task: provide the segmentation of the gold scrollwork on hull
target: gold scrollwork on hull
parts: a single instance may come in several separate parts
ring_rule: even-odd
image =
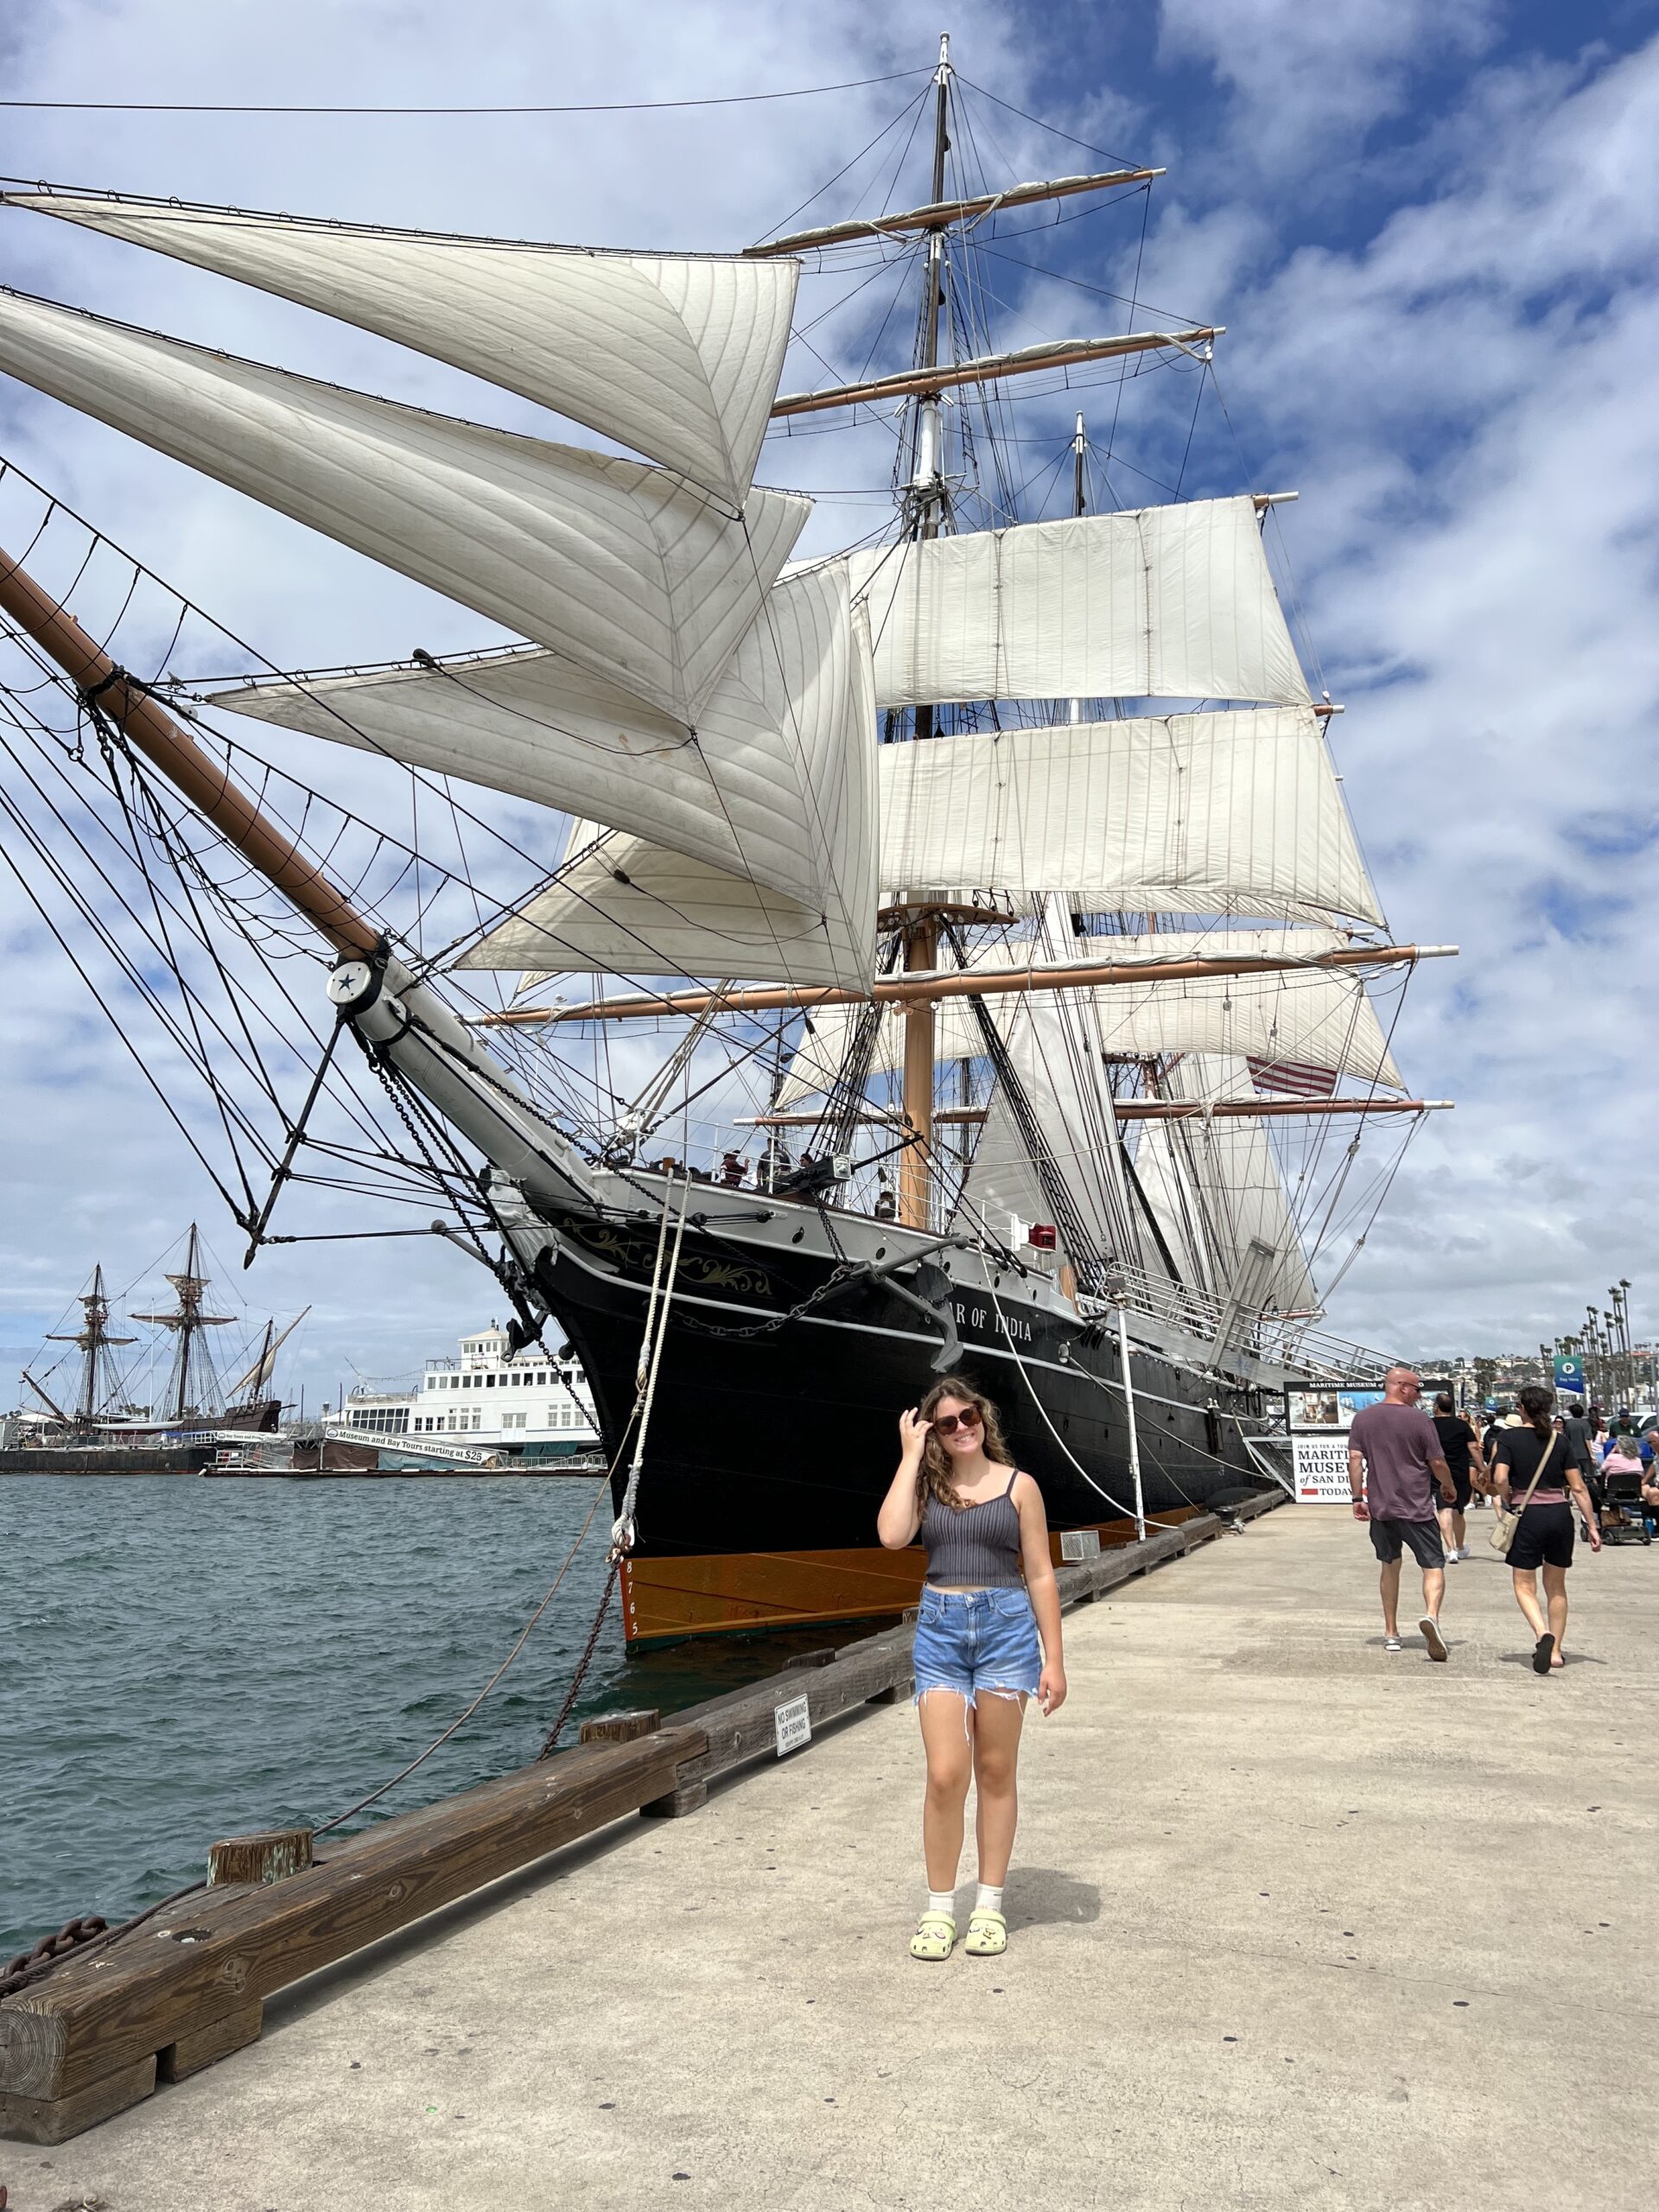
[[[771,1279],[766,1269],[706,1254],[683,1255],[677,1274],[678,1278],[706,1287],[723,1289],[746,1295],[765,1295],[771,1288]]]
[[[656,1236],[634,1231],[619,1224],[584,1222],[568,1224],[562,1233],[597,1257],[609,1261],[621,1271],[649,1277],[657,1263]],[[759,1266],[715,1254],[695,1251],[683,1252],[676,1271],[676,1281],[685,1286],[725,1291],[734,1295],[766,1297],[772,1289],[769,1272]]]

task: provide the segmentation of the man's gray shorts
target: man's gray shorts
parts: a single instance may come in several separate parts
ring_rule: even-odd
[[[1374,1548],[1378,1560],[1386,1565],[1401,1560],[1403,1547],[1409,1549],[1421,1568],[1443,1568],[1445,1558],[1441,1533],[1437,1521],[1422,1522],[1372,1517],[1369,1524]]]

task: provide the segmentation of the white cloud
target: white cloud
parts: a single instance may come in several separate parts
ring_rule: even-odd
[[[1166,57],[1204,63],[1239,96],[1230,149],[1247,152],[1259,168],[1284,176],[1316,167],[1340,149],[1353,149],[1371,125],[1396,113],[1407,102],[1413,79],[1433,65],[1467,63],[1492,38],[1499,12],[1496,0],[1162,0],[1160,42]]]
[[[1460,942],[1464,957],[1421,972],[1400,1027],[1400,1051],[1425,1091],[1459,1097],[1459,1110],[1421,1137],[1337,1310],[1353,1333],[1425,1345],[1554,1337],[1609,1273],[1635,1274],[1656,1197],[1644,1067],[1652,1027],[1653,724],[1659,689],[1654,610],[1659,549],[1653,517],[1659,446],[1650,402],[1655,245],[1650,223],[1659,49],[1589,70],[1490,73],[1436,132],[1451,173],[1357,248],[1294,252],[1230,315],[1227,383],[1274,436],[1274,474],[1293,470],[1305,500],[1287,525],[1321,652],[1351,711],[1336,734],[1352,802],[1399,936]]]

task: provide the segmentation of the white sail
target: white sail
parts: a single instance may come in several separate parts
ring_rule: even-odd
[[[889,884],[972,886],[982,890],[1063,893],[1088,907],[1154,912],[1235,912],[1300,921],[1341,914],[1379,925],[1382,918],[1333,772],[1318,716],[1304,707],[1057,725],[885,746],[880,751],[882,879]]]
[[[577,248],[365,228],[249,212],[159,204],[75,194],[22,192],[3,195],[7,203],[60,217],[270,291],[391,339],[553,409],[688,476],[735,507],[747,499],[787,344],[799,266],[794,260],[589,252]]]
[[[736,521],[667,471],[488,429],[328,385],[12,294],[0,295],[0,368],[564,655],[690,726],[695,724],[804,525],[810,503],[797,496],[754,490]]]
[[[308,1316],[311,1307],[308,1305],[282,1331],[265,1344],[247,1370],[225,1389],[224,1401],[226,1405],[238,1402],[245,1397],[251,1397],[267,1388],[274,1372],[276,1356],[291,1334]]]
[[[1189,1052],[1231,1054],[1327,1069],[1396,1090],[1403,1086],[1361,976],[1354,971],[1308,967],[1228,976],[1113,984],[1079,993],[1095,1007],[1102,1052],[1134,1059]],[[1345,942],[1339,931],[1219,930],[1089,940],[1090,957],[1128,964],[1204,957],[1313,956]],[[784,1079],[777,1106],[781,1111],[829,1088],[849,1045],[853,1009],[831,1007],[814,1013]],[[952,997],[937,1006],[936,1058],[978,1058],[984,1049],[969,1001]],[[889,1008],[878,1037],[871,1073],[895,1073],[903,1065],[903,1018]],[[982,972],[1027,964],[1030,958],[1001,948],[977,955],[973,966]],[[995,995],[983,1000],[1005,1033],[1022,995]]]
[[[859,990],[867,987],[874,968],[874,906],[855,930],[836,906],[810,906],[787,893],[590,823],[578,825],[598,840],[588,853],[568,863],[556,884],[532,899],[454,963],[462,969],[518,969],[619,975],[639,981],[660,976],[696,978],[728,974],[800,985],[827,984]]]
[[[996,1009],[996,1021],[1012,1069],[1052,1166],[1096,1251],[1102,1257],[1122,1256],[1127,1209],[1112,1101],[1101,1061],[1094,1007],[1084,995],[1054,994],[1029,995]],[[983,1221],[998,1237],[1010,1238],[1011,1221],[1052,1223],[1055,1210],[1033,1153],[1001,1082],[995,1086],[958,1209],[968,1221]]]
[[[847,861],[827,849],[824,815],[844,812],[836,779],[857,772],[843,837],[865,848],[874,836],[874,711],[868,681],[868,623],[850,605],[844,562],[801,570],[775,586],[702,713],[694,744],[681,727],[557,655],[531,648],[340,677],[261,683],[210,694],[213,704],[506,791],[633,834],[682,856],[793,894],[823,895]],[[864,702],[861,721],[848,687]]]
[[[851,556],[855,590],[868,593],[875,646],[877,703],[884,708],[941,702],[1077,696],[1171,697],[1306,704],[1310,697],[1268,569],[1253,502],[1243,497],[1053,521],[868,550]]]
[[[788,701],[790,820],[798,833],[795,870],[787,889],[761,879],[752,867],[724,868],[647,840],[581,822],[572,827],[569,860],[557,880],[473,948],[456,965],[466,968],[696,976],[736,975],[785,982],[867,988],[874,971],[878,884],[874,824],[874,720],[867,620],[846,598],[842,578],[839,624],[830,626],[821,660]],[[834,571],[818,571],[810,595],[820,601],[833,582]],[[768,781],[764,769],[741,802],[763,802]],[[785,764],[778,764],[772,796],[781,805]],[[762,625],[768,652],[777,634]],[[785,851],[774,826],[773,851]]]
[[[1319,1303],[1280,1167],[1265,1124],[1249,1117],[1141,1123],[1135,1151],[1135,1173],[1183,1281],[1224,1300],[1247,1261],[1252,1242],[1267,1246],[1273,1255],[1271,1268],[1255,1289],[1261,1303],[1285,1313],[1306,1313]],[[1213,1103],[1255,1096],[1246,1060],[1235,1055],[1185,1057],[1166,1071],[1161,1086],[1166,1096]]]

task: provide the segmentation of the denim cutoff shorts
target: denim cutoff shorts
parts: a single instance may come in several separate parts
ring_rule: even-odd
[[[935,1688],[959,1693],[972,1707],[978,1693],[1036,1695],[1042,1666],[1039,1639],[1030,1599],[1024,1587],[958,1592],[923,1589],[914,1643],[915,1699]]]

